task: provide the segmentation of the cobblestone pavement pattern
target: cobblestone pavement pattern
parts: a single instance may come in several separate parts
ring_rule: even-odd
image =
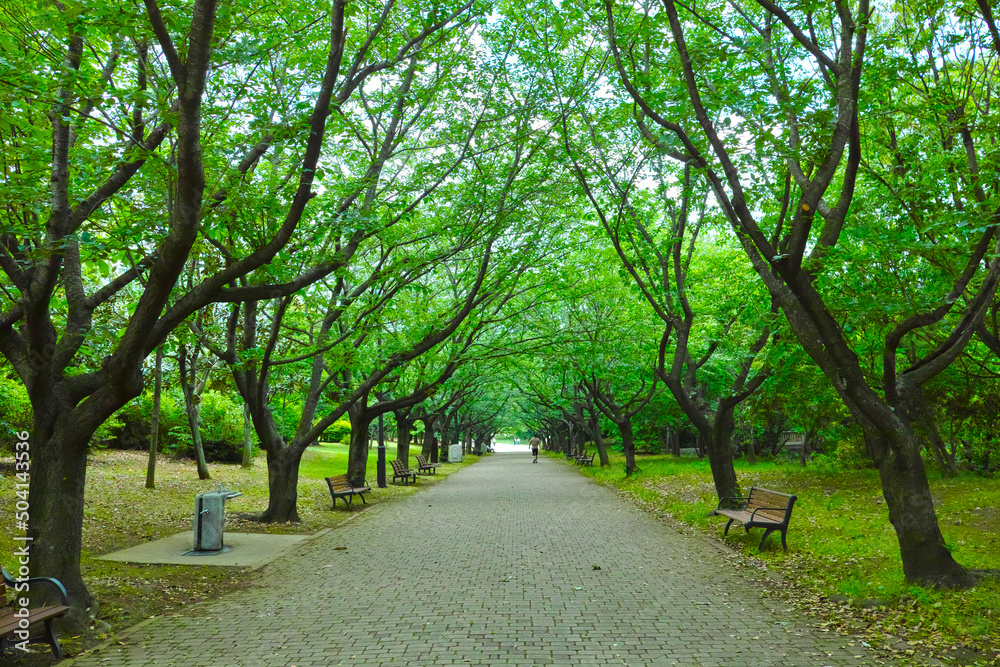
[[[400,502],[377,506],[265,567],[260,587],[229,594],[174,616],[155,619],[110,646],[74,660],[75,667],[171,665],[211,666],[444,665],[530,665],[835,666],[872,664],[874,656],[811,627],[807,620],[774,599],[765,599],[706,539],[682,535],[577,473],[568,463],[543,458],[534,466],[527,454],[497,453]]]

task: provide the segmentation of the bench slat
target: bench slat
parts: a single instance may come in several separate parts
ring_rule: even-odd
[[[29,609],[28,619],[29,625],[47,620],[60,617],[65,614],[69,607],[60,605],[58,606],[47,606]],[[15,617],[13,609],[5,607],[0,609],[0,636],[4,635],[17,628],[19,625],[21,617]]]

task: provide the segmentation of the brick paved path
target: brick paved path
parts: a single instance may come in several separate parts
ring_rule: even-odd
[[[763,600],[705,539],[688,537],[642,513],[560,461],[546,460],[533,465],[528,454],[495,454],[404,500],[375,507],[342,527],[312,541],[261,570],[265,586],[233,593],[187,610],[183,615],[152,620],[111,646],[77,659],[75,665],[297,666],[356,665],[560,665],[805,666],[874,664],[873,656],[837,637],[814,631],[807,621],[773,600]]]

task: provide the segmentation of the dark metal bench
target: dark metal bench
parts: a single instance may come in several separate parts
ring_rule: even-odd
[[[405,463],[398,459],[391,461],[394,474],[393,475],[393,483],[398,479],[402,479],[406,485],[411,480],[416,483],[416,473],[408,468],[406,463]]]
[[[575,458],[576,463],[580,465],[592,465],[595,457],[595,453],[593,453],[588,456],[584,455],[580,455]]]
[[[345,504],[349,510],[354,494],[362,498],[363,504],[367,504],[365,499],[363,493],[371,490],[371,487],[366,484],[362,486],[355,486],[350,483],[345,475],[326,478],[333,501],[333,507],[335,510],[337,497],[345,500]]]
[[[783,550],[787,552],[786,535],[788,525],[797,496],[752,486],[749,495],[743,498],[722,498],[713,514],[730,518],[724,532],[725,536],[733,522],[741,522],[747,532],[753,527],[763,527],[765,532],[758,546],[758,552],[769,534],[775,531],[780,531]],[[737,505],[735,509],[722,507],[728,502]]]
[[[429,463],[426,459],[422,454],[417,454],[416,458],[418,462],[418,473],[430,471],[430,474],[436,474],[436,464]]]
[[[17,581],[3,568],[2,573],[3,583],[0,587],[0,655],[6,654],[12,646],[16,651],[30,643],[44,642],[49,644],[56,659],[63,658],[63,652],[52,626],[53,620],[65,615],[69,608],[67,592],[61,582],[53,578],[47,577],[28,578],[23,581]],[[19,587],[33,587],[40,584],[49,587],[54,593],[56,600],[61,604],[28,608],[23,612],[19,600],[28,598],[28,590],[19,590]],[[39,623],[44,623],[44,634],[30,635],[30,627]],[[13,600],[8,599],[4,587],[8,588]]]

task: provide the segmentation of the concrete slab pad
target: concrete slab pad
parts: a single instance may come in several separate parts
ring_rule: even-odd
[[[250,534],[227,532],[224,536],[225,551],[210,555],[186,555],[193,547],[193,533],[188,531],[98,557],[104,560],[139,563],[206,565],[255,568],[273,560],[296,546],[328,531],[324,531],[311,535]]]

